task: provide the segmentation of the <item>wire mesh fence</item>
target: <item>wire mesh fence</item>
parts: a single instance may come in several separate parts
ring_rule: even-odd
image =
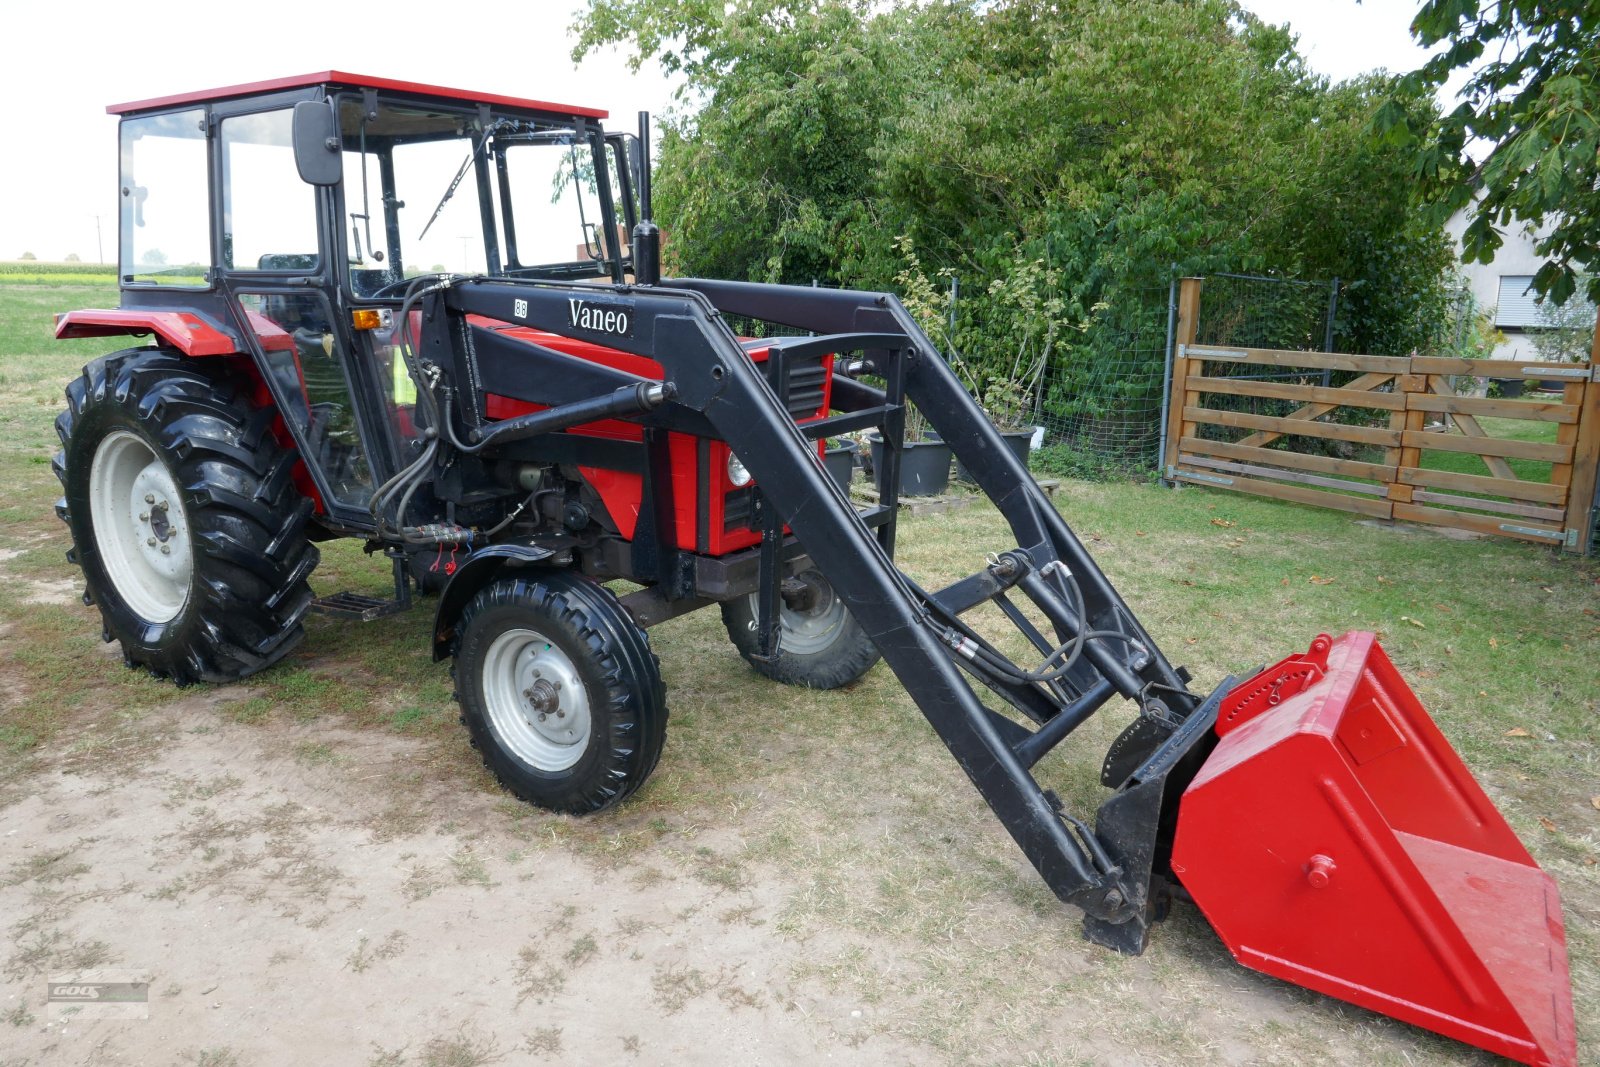
[[[1339,298],[1339,282],[1320,282],[1223,273],[1208,276],[1203,279],[1195,343],[1226,348],[1301,351],[1333,351]],[[1357,375],[1326,369],[1296,368],[1230,360],[1203,360],[1192,366],[1193,373],[1208,378],[1273,382],[1295,386],[1339,387],[1350,383]],[[1206,409],[1277,418],[1306,415],[1301,401],[1225,391],[1191,393]],[[1275,435],[1277,447],[1354,459],[1354,447],[1343,441]],[[1205,439],[1260,442],[1265,435],[1224,425],[1204,424],[1196,430]],[[1386,413],[1375,410],[1367,413],[1376,423],[1386,420]]]
[[[1158,467],[1167,354],[1172,313],[1172,293],[1168,285],[1131,290],[1106,302],[1079,335],[1072,337],[1046,369],[1035,399],[1035,424],[1041,428],[1033,465],[1044,472],[1089,477],[1141,474]]]
[[[1017,311],[983,298],[992,280],[941,273],[939,323],[929,323],[931,337],[1002,430],[1031,430],[1033,437],[1032,467],[1040,473],[1087,477],[1147,476],[1160,471],[1178,283],[1127,289],[1100,302],[1082,323],[1045,345],[1037,366],[1024,369],[1004,347],[1018,336]],[[1205,277],[1198,343],[1235,347],[1328,351],[1335,345],[1341,289],[1339,280],[1315,281],[1220,273]],[[1275,368],[1207,365],[1204,373],[1338,386],[1344,381],[1339,372],[1293,372]],[[775,323],[730,316],[729,324],[741,337],[777,336],[801,332]],[[1293,406],[1270,398],[1232,397],[1219,400],[1258,414],[1286,415]]]

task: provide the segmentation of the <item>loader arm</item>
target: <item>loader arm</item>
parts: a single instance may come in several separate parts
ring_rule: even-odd
[[[1128,952],[1141,951],[1159,902],[1151,886],[1169,846],[1176,794],[1208,749],[1213,706],[1188,691],[1185,675],[1170,664],[898,300],[892,295],[694,280],[631,289],[475,280],[461,282],[426,298],[420,357],[461,384],[478,380],[466,316],[482,316],[603,344],[659,362],[672,400],[637,420],[653,428],[705,427],[730,445],[756,478],[762,502],[764,590],[773,595],[785,525],[832,585],[1018,845],[1059,898],[1084,910],[1090,938]],[[944,436],[1010,525],[1015,547],[991,557],[990,567],[941,591],[923,591],[893,564],[895,470],[909,399]],[[801,429],[772,385],[784,377],[758,368],[721,316],[744,313],[823,335],[814,341],[864,352],[863,369],[887,383],[881,390],[858,382],[840,391],[843,413]],[[1141,714],[1107,759],[1105,782],[1116,790],[1094,829],[1040,786],[1029,771],[1040,758],[1116,695],[1137,702]],[[886,498],[874,514],[859,514],[816,457],[815,440],[845,425],[879,427],[887,442]],[[1082,651],[1064,669],[1027,674],[961,621],[960,614],[993,600],[1043,654],[1070,644]],[[978,681],[1034,722],[1032,730],[986,706],[972,683]],[[1053,635],[1041,634],[1010,599],[1024,595],[1049,621]],[[669,593],[682,565],[661,545],[660,580]],[[469,398],[458,415],[472,430],[489,425]]]

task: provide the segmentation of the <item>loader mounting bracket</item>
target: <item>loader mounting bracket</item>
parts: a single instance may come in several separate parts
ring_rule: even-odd
[[[1169,865],[1179,800],[1218,740],[1213,729],[1219,705],[1237,683],[1235,677],[1227,677],[1185,721],[1168,735],[1097,809],[1096,835],[1126,875],[1125,884],[1144,899],[1129,899],[1131,918],[1114,923],[1087,913],[1084,918],[1085,939],[1126,955],[1139,955],[1147,946],[1151,924],[1165,918],[1173,887]],[[1130,729],[1139,728],[1149,720],[1139,719]]]

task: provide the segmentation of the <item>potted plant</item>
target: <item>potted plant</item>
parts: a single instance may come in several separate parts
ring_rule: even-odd
[[[823,456],[824,466],[843,492],[848,494],[860,450],[858,442],[851,437],[827,438]]]
[[[928,429],[925,419],[915,405],[909,402],[906,406],[905,434],[900,459],[899,494],[903,496],[929,496],[941,494],[949,485],[952,450],[936,433]],[[870,439],[870,451],[875,480],[882,492],[883,455],[886,446],[879,435],[874,434]]]
[[[1032,441],[1036,430],[1032,424],[1033,398],[1046,356],[1042,357],[1030,371],[1030,379],[1025,381],[1017,377],[1010,377],[990,380],[982,392],[980,401],[984,410],[1008,447],[1025,468],[1028,464]],[[957,461],[956,479],[969,483],[973,481],[965,465]]]

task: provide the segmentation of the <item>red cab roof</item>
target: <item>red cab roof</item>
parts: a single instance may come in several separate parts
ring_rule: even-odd
[[[461,101],[601,119],[608,116],[607,111],[551,102],[472,92],[450,88],[336,71],[324,71],[209,90],[109,105],[107,112],[116,115],[288,89],[327,84],[353,88],[398,91]]]

